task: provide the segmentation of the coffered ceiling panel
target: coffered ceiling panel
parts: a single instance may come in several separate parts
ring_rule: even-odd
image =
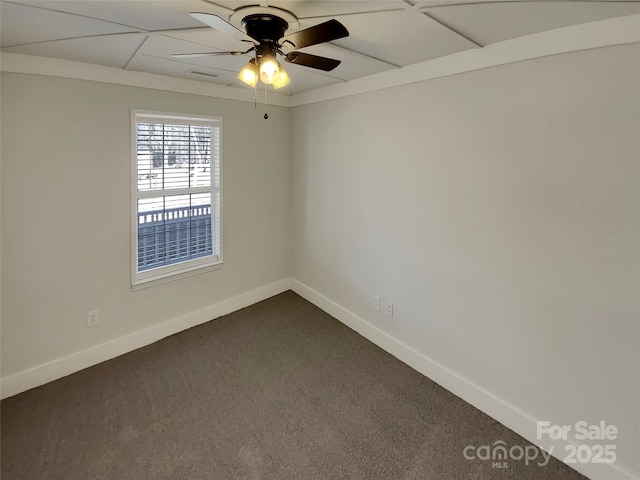
[[[103,37],[93,37],[71,40],[64,40],[6,48],[4,51],[64,59],[115,67],[123,68],[127,63],[146,36],[139,34],[115,35]]]
[[[473,4],[454,6],[439,6],[426,10],[430,15],[484,45],[557,28],[614,17],[640,13],[640,2],[597,2],[547,1],[545,2],[513,2]]]
[[[104,35],[136,31],[136,29],[99,20],[71,15],[40,8],[36,8],[2,1],[0,5],[0,16],[1,22],[0,35],[2,47],[20,45],[76,37],[94,35]]]
[[[398,66],[404,66],[414,63],[476,47],[473,43],[433,20],[422,13],[415,11],[402,11],[352,15],[340,19],[350,32],[350,36],[333,42],[339,45]]]
[[[185,12],[201,10],[205,8],[212,13],[225,14],[227,9],[217,8],[210,4],[206,4],[198,0],[180,0],[176,1],[164,0],[40,0],[33,1],[24,0],[15,0],[19,3],[76,15],[97,18],[107,21],[129,26],[137,29],[152,30],[171,29],[193,27],[202,27],[201,23],[185,14]]]
[[[142,54],[135,57],[130,63],[127,68],[129,70],[147,72],[176,77],[186,78],[192,80],[200,81],[224,85],[233,85],[236,81],[237,71],[234,66],[225,68],[219,63],[214,66],[156,57]]]

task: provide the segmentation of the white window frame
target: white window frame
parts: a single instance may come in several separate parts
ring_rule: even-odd
[[[141,110],[131,110],[131,267],[131,285],[134,290],[160,284],[212,270],[221,268],[223,263],[222,226],[222,162],[223,152],[222,140],[223,136],[222,117],[173,113]],[[165,196],[168,191],[173,195],[211,192],[211,219],[213,255],[189,260],[165,266],[138,272],[138,198]],[[195,187],[180,189],[138,191],[137,125],[139,121],[174,124],[209,126],[219,129],[219,134],[217,176],[214,166],[215,159],[214,136],[211,137],[211,166],[210,170],[211,180],[208,190],[204,187]],[[216,186],[218,193],[216,200]],[[163,196],[157,192],[164,192]]]

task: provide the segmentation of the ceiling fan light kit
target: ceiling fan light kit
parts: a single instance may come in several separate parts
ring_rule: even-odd
[[[277,58],[280,54],[285,62],[326,71],[334,70],[341,62],[337,60],[297,51],[286,53],[282,50],[285,45],[299,49],[345,37],[350,34],[338,20],[331,20],[284,36],[290,24],[297,24],[297,18],[290,12],[272,7],[263,8],[251,7],[246,11],[258,12],[245,15],[241,22],[245,32],[218,16],[214,14],[195,12],[189,14],[194,18],[217,30],[230,35],[238,40],[252,45],[247,51],[230,51],[176,54],[171,56],[186,58],[215,55],[241,55],[254,52],[254,56],[239,72],[237,78],[247,85],[255,88],[259,80],[266,85],[271,85],[275,89],[280,89],[290,84],[290,77]],[[241,13],[244,9],[238,9],[232,17]],[[289,21],[281,17],[289,17]]]
[[[279,64],[275,59],[275,57],[265,56],[260,59],[260,79],[264,84],[271,85],[279,78],[280,74],[280,68]]]
[[[266,56],[261,59],[259,68],[256,64],[256,60],[252,59],[241,69],[237,77],[240,81],[254,88],[259,80],[266,85],[271,85],[275,89],[283,88],[290,83],[290,78],[287,72],[274,57]]]
[[[284,87],[290,84],[290,78],[286,70],[281,66],[280,67],[279,76],[277,80],[274,81],[272,85],[275,90],[279,89]]]
[[[259,77],[259,71],[254,59],[252,59],[239,71],[237,78],[246,84],[252,87],[255,87],[258,81]]]

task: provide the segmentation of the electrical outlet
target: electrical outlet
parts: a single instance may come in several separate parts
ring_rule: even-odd
[[[99,310],[92,310],[94,311],[89,311],[87,315],[87,327],[93,327],[97,326],[100,322],[99,314]]]
[[[385,308],[385,312],[387,316],[393,318],[393,304],[391,303],[386,303]]]
[[[380,310],[380,299],[378,296],[374,296],[373,299],[373,308],[376,310]]]

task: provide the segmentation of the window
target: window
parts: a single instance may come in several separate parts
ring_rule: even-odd
[[[220,207],[221,185],[221,118],[132,111],[132,118],[132,224],[132,282],[133,286],[161,280],[221,264],[221,216]]]

